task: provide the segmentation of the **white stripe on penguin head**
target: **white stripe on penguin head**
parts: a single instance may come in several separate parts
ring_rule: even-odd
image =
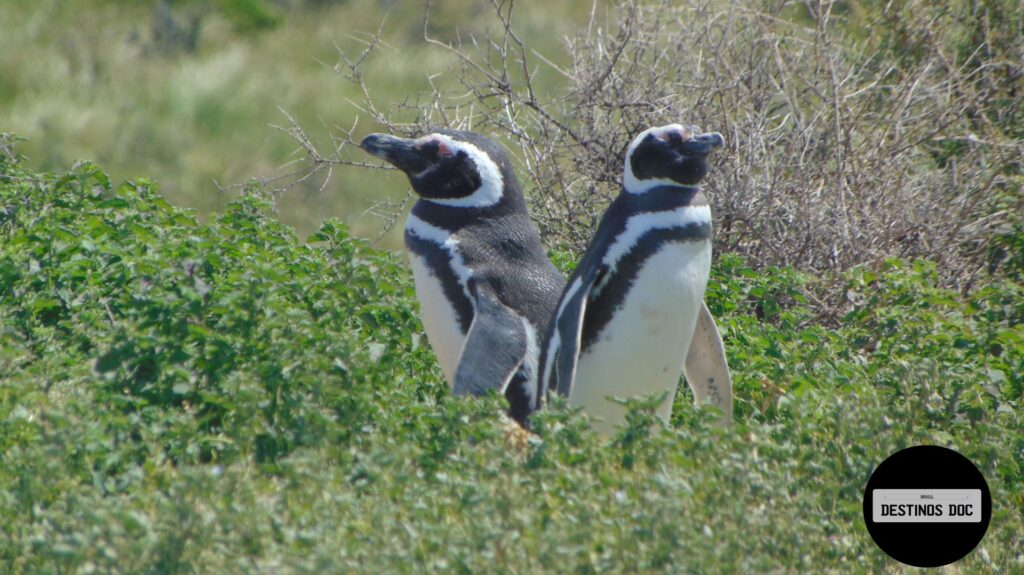
[[[476,166],[481,182],[480,186],[471,194],[460,198],[422,198],[428,201],[438,204],[455,207],[476,208],[488,207],[497,204],[502,199],[504,183],[500,168],[488,154],[476,146],[468,142],[456,140],[446,135],[435,133],[421,137],[417,141],[417,145],[432,141],[436,141],[443,145],[448,154],[456,154],[460,151],[464,151]],[[419,176],[433,170],[434,166],[414,175]]]
[[[663,126],[650,128],[640,133],[630,144],[625,155],[625,167],[623,179],[623,187],[626,192],[634,194],[641,194],[659,186],[679,186],[679,183],[667,178],[638,179],[633,172],[631,159],[637,148],[650,134],[660,139],[665,139],[670,132],[679,132],[684,139],[691,137],[690,132],[678,123]]]

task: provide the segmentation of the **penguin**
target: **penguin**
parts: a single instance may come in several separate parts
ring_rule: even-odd
[[[627,147],[622,190],[606,211],[592,240],[562,293],[542,348],[541,394],[551,391],[567,397],[570,404],[587,412],[599,433],[608,434],[625,421],[626,409],[617,399],[664,393],[656,414],[667,424],[682,371],[698,403],[709,401],[723,412],[723,423],[728,424],[732,410],[732,385],[721,337],[703,298],[710,272],[712,223],[709,203],[698,185],[708,171],[707,155],[725,142],[719,133],[701,133],[697,127],[674,124],[644,130]]]
[[[540,341],[546,333],[564,283],[564,277],[547,258],[538,231],[529,216],[525,199],[506,152],[497,143],[477,133],[442,129],[412,140],[384,134],[370,134],[361,143],[362,149],[404,171],[418,198],[406,221],[404,238],[426,335],[455,396],[482,395],[495,388],[503,393],[509,402],[509,415],[523,426],[537,402]]]

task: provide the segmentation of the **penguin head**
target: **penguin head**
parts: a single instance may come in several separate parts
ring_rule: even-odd
[[[724,144],[723,136],[717,132],[703,133],[695,126],[683,126],[679,124],[670,124],[665,126],[649,128],[637,136],[627,149],[623,182],[625,190],[632,193],[641,193],[658,186],[669,185],[693,186],[700,182],[707,173],[707,154]]]
[[[370,134],[359,145],[369,153],[388,162],[406,174],[415,193],[427,201],[450,206],[476,208],[491,206],[499,203],[506,192],[506,182],[514,183],[515,179],[507,156],[502,148],[487,138],[478,134],[444,129],[413,139],[402,138],[385,134]]]

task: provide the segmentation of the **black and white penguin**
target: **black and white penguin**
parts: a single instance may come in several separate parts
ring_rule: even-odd
[[[383,134],[371,134],[360,143],[363,149],[405,172],[418,199],[405,225],[405,239],[426,334],[455,396],[483,394],[494,388],[504,393],[510,404],[510,415],[522,424],[537,403],[539,348],[565,282],[563,276],[548,260],[507,154],[498,144],[476,133],[442,130],[412,140]]]
[[[562,294],[542,350],[541,393],[551,390],[568,397],[570,403],[590,415],[598,432],[610,433],[625,420],[625,406],[609,398],[629,398],[664,392],[666,397],[656,412],[667,424],[680,375],[683,370],[699,404],[709,400],[723,411],[725,424],[732,416],[731,380],[720,335],[703,299],[710,272],[712,227],[710,205],[698,185],[708,171],[707,154],[724,143],[719,133],[700,133],[699,129],[673,124],[646,130],[636,137],[627,149],[622,191],[607,209],[588,248]]]

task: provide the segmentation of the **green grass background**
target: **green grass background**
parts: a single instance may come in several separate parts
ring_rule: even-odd
[[[52,0],[0,2],[0,130],[28,137],[20,149],[34,168],[63,169],[80,158],[98,162],[116,178],[145,177],[157,180],[169,201],[198,209],[201,214],[219,212],[248,179],[283,175],[296,169],[296,141],[270,127],[289,125],[283,109],[305,128],[318,145],[331,150],[330,136],[357,124],[358,136],[380,129],[353,104],[363,97],[357,86],[337,76],[338,48],[354,58],[364,47],[363,42],[380,29],[384,43],[363,66],[367,84],[381,108],[404,122],[416,117],[398,107],[404,100],[416,101],[432,87],[456,86],[453,56],[424,42],[424,4],[364,0],[308,2],[287,10],[260,0],[172,1],[172,13],[183,26],[191,13],[203,13],[195,52],[165,46],[154,40],[155,2],[102,0],[85,3]],[[363,213],[380,199],[400,200],[408,187],[403,177],[385,179],[367,169],[335,169],[331,183],[321,191],[321,178],[285,192],[276,204],[281,218],[306,236],[326,217],[340,217],[361,237],[377,237],[384,222]],[[558,60],[563,37],[586,19],[590,5],[517,1],[517,25],[537,49]],[[439,40],[481,38],[497,23],[488,4],[462,1],[438,3],[432,10],[430,34]],[[390,234],[383,245],[399,248],[400,234]],[[538,80],[543,84],[553,73],[543,69]],[[352,159],[367,161],[358,150]]]

